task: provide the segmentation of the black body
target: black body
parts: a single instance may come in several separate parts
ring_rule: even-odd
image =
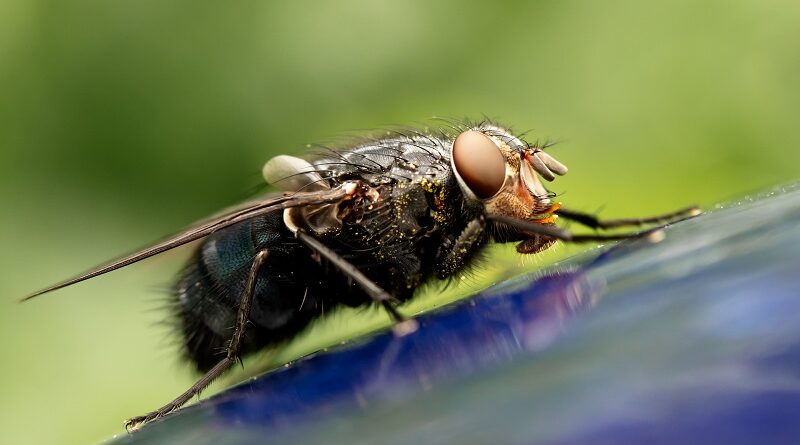
[[[368,142],[312,163],[331,188],[349,180],[360,180],[380,193],[380,204],[371,206],[357,201],[340,204],[335,209],[337,217],[309,215],[306,219],[308,230],[399,301],[408,300],[420,284],[433,277],[445,278],[459,271],[488,239],[482,230],[466,250],[457,240],[469,222],[480,214],[481,208],[464,200],[451,170],[446,137],[416,134],[406,134],[391,138]],[[274,211],[213,233],[205,239],[178,281],[175,294],[177,314],[185,344],[185,355],[202,371],[206,371],[224,357],[249,269],[255,253],[267,247],[269,255],[259,274],[254,293],[250,320],[241,351],[245,354],[292,339],[312,321],[340,305],[355,307],[374,303],[364,291],[298,241],[283,221],[283,211]]]

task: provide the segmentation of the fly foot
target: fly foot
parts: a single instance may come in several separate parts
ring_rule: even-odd
[[[392,329],[393,332],[396,337],[401,337],[413,333],[417,331],[419,327],[419,323],[414,319],[407,319],[402,321],[395,323]]]
[[[160,409],[146,414],[142,416],[137,416],[126,421],[125,426],[126,430],[130,433],[137,431],[144,425],[152,421],[168,415],[177,409],[177,407],[170,404],[161,408]]]

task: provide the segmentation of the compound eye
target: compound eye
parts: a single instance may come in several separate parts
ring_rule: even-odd
[[[462,133],[456,138],[453,144],[453,163],[454,167],[466,186],[479,198],[484,199],[494,196],[502,188],[506,174],[506,165],[504,157],[495,143],[482,132],[469,130]]]

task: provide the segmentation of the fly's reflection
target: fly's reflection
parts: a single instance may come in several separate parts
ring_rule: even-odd
[[[588,278],[585,268],[559,272],[490,291],[485,295],[419,317],[420,328],[416,333],[399,337],[386,333],[375,336],[362,344],[352,345],[304,360],[291,367],[274,372],[232,389],[199,408],[212,410],[221,422],[267,428],[282,426],[295,427],[305,419],[317,420],[329,414],[349,409],[367,409],[374,403],[401,399],[478,372],[499,367],[518,356],[542,350],[552,344],[568,326],[571,318],[588,310],[595,304],[604,285],[597,277]]]

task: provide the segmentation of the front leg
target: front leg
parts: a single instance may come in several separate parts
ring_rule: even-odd
[[[485,243],[485,220],[482,216],[469,222],[466,227],[452,245],[444,258],[438,271],[439,278],[446,278],[453,275],[464,268],[470,256],[474,254],[478,247]]]
[[[649,236],[653,236],[657,237],[662,231],[663,227],[656,227],[649,229],[635,232],[616,234],[576,234],[566,229],[561,228],[551,224],[543,224],[535,222],[504,215],[490,215],[489,218],[494,221],[511,227],[528,236],[538,240],[545,239],[552,239],[575,243],[594,242],[598,242],[641,238]],[[520,252],[523,253],[533,253],[531,252]]]
[[[690,206],[679,210],[664,214],[641,218],[629,218],[609,220],[603,220],[591,214],[567,209],[565,208],[560,208],[555,211],[557,215],[594,229],[610,229],[629,226],[638,226],[650,224],[659,224],[672,223],[699,215],[701,212],[697,206]]]

